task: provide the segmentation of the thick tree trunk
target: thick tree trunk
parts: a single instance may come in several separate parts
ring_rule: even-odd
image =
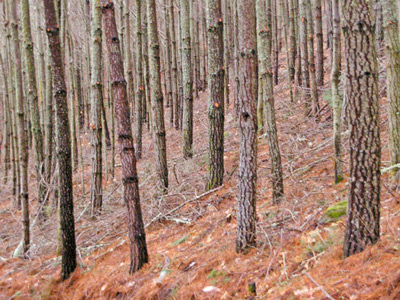
[[[191,47],[190,26],[190,11],[189,0],[180,0],[182,33],[181,41],[182,49],[182,67],[183,89],[183,155],[185,159],[193,157],[193,78],[191,60],[192,51]]]
[[[91,81],[90,98],[91,107],[90,116],[91,138],[91,188],[90,192],[91,208],[92,215],[99,213],[102,207],[102,121],[103,87],[102,52],[102,37],[101,14],[101,7],[100,0],[91,0],[91,35],[90,39],[91,47]]]
[[[386,58],[386,72],[387,94],[389,123],[389,146],[391,165],[395,165],[400,163],[400,48],[397,7],[395,0],[381,0],[383,8],[384,34]],[[392,174],[400,180],[400,168],[396,168],[392,170]]]
[[[166,192],[168,188],[168,173],[166,147],[166,135],[164,118],[163,95],[161,85],[160,49],[157,25],[156,10],[156,5],[155,0],[147,0],[148,33],[148,38],[150,77],[150,93],[152,117],[152,127],[153,139],[156,162],[156,171],[158,175],[160,189]]]
[[[239,110],[240,146],[238,210],[237,217],[237,228],[236,251],[241,252],[256,244],[256,192],[257,170],[257,124],[256,107],[258,91],[257,48],[256,17],[256,0],[238,0],[238,7],[239,51],[240,55],[239,70],[239,81],[243,84],[240,86],[239,99]]]
[[[45,8],[46,27],[51,55],[53,85],[53,89],[56,111],[56,129],[57,155],[59,170],[59,177],[60,215],[60,225],[62,244],[62,280],[67,279],[76,267],[76,253],[75,230],[73,208],[73,196],[72,173],[70,129],[68,115],[67,95],[64,71],[64,65],[62,58],[60,43],[59,27],[57,23],[56,13],[53,0],[43,0]]]
[[[111,78],[113,95],[115,103],[115,110],[117,123],[118,137],[120,145],[120,150],[122,170],[122,180],[124,189],[123,194],[124,201],[127,207],[127,213],[128,231],[130,242],[130,256],[131,260],[130,269],[130,273],[138,271],[144,264],[148,262],[148,257],[144,227],[141,210],[139,188],[134,145],[131,128],[130,113],[129,105],[127,95],[126,81],[124,79],[124,74],[122,58],[115,18],[114,3],[107,0],[102,0],[103,22],[108,52],[108,59],[111,70],[110,74]]]
[[[221,0],[207,0],[207,6],[206,10],[207,18],[207,39],[209,83],[210,93],[208,108],[208,158],[207,181],[207,191],[222,185],[224,172],[224,95],[224,50],[222,13]]]
[[[343,28],[346,58],[346,94],[349,102],[348,114],[350,130],[350,163],[349,186],[347,220],[343,253],[344,257],[363,251],[368,245],[376,243],[379,238],[380,232],[380,176],[381,152],[379,119],[378,71],[375,44],[375,37],[374,32],[375,22],[372,14],[371,1],[365,0],[354,1],[343,0]]]

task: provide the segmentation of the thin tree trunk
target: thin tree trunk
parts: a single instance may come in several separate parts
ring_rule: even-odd
[[[149,52],[150,82],[150,92],[152,116],[152,128],[154,148],[156,160],[156,171],[158,175],[160,189],[166,192],[168,188],[168,173],[166,147],[166,135],[164,119],[163,94],[161,87],[160,55],[160,49],[157,25],[156,10],[156,5],[155,0],[147,0],[148,33],[149,40],[148,41]]]
[[[182,49],[182,67],[183,89],[183,155],[185,159],[193,157],[193,77],[191,61],[192,50],[191,48],[190,25],[190,13],[189,0],[180,0],[182,33],[181,41]]]
[[[315,23],[316,45],[316,75],[317,85],[322,87],[324,84],[324,68],[323,37],[322,14],[322,0],[315,0]]]
[[[269,149],[271,158],[271,178],[273,190],[272,195],[272,201],[275,205],[280,202],[284,194],[281,158],[277,133],[274,102],[273,79],[273,75],[270,70],[272,69],[271,57],[272,51],[272,32],[267,28],[271,28],[272,14],[271,0],[256,0],[257,23],[258,41],[258,51],[259,73],[263,81],[263,100],[265,124],[265,131],[267,135]]]
[[[91,138],[91,188],[90,192],[91,208],[92,215],[98,214],[102,208],[102,123],[103,86],[102,52],[102,37],[101,14],[101,7],[100,0],[91,0],[91,36],[90,40],[91,44],[91,81],[90,98],[91,107],[90,116]]]
[[[333,55],[332,65],[331,80],[332,102],[333,108],[333,134],[335,157],[335,182],[338,183],[342,181],[343,177],[342,156],[341,133],[341,120],[342,102],[339,91],[339,87],[341,68],[341,44],[340,21],[339,4],[340,0],[331,0],[333,9],[333,43],[332,47]]]
[[[398,23],[398,16],[396,2],[395,0],[381,0],[383,8],[384,36],[386,47],[385,46],[386,58],[386,72],[387,94],[389,123],[389,148],[391,165],[395,165],[400,163],[400,47]],[[400,168],[392,169],[392,174],[400,180]]]
[[[65,80],[64,66],[60,44],[59,27],[56,20],[56,13],[53,0],[43,0],[45,8],[46,27],[51,55],[53,85],[53,89],[56,111],[56,128],[57,154],[59,170],[58,174],[59,178],[60,214],[60,225],[62,244],[62,271],[61,275],[63,280],[67,279],[76,267],[76,253],[75,230],[73,207],[73,196],[72,171],[70,129],[68,115],[67,94]]]
[[[304,103],[305,112],[305,116],[307,117],[311,116],[312,112],[311,98],[310,89],[310,75],[309,71],[308,48],[308,30],[307,7],[307,0],[300,0],[299,7],[300,5],[300,36],[299,34],[300,42],[301,65],[302,75],[302,96]]]
[[[143,71],[143,67],[142,34],[142,9],[141,0],[135,0],[136,6],[136,40],[137,46],[136,73],[136,87],[135,126],[135,137],[136,157],[137,161],[142,158],[142,134],[143,130],[142,125],[142,110],[144,103],[144,94]]]
[[[207,37],[209,83],[210,93],[208,108],[208,158],[207,181],[207,191],[222,185],[224,172],[224,85],[224,49],[222,11],[221,0],[207,0],[207,6],[206,10],[207,18],[207,28],[208,32]]]
[[[27,250],[28,252],[30,244],[29,213],[29,209],[28,178],[28,142],[25,122],[23,86],[22,85],[22,69],[19,36],[18,22],[17,17],[17,5],[16,1],[9,1],[10,7],[11,33],[12,37],[11,50],[14,55],[13,58],[15,64],[13,78],[14,78],[16,103],[16,117],[17,125],[20,172],[20,190],[18,191],[20,194],[22,207],[23,241],[23,254],[25,257]]]

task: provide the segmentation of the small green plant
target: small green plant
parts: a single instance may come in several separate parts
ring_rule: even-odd
[[[187,235],[177,240],[173,243],[172,242],[172,246],[176,246],[185,242],[189,237],[189,235]]]

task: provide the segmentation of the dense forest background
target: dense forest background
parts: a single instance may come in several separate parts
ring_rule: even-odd
[[[399,299],[400,182],[400,78],[399,1],[391,0],[72,0],[0,0],[0,299]]]

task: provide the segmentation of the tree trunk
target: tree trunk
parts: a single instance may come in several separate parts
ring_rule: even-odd
[[[315,24],[316,44],[317,48],[316,49],[316,77],[317,85],[321,87],[324,85],[324,68],[323,37],[322,14],[322,0],[315,0]]]
[[[311,89],[312,103],[313,116],[318,123],[319,120],[319,110],[320,110],[319,106],[318,87],[316,77],[315,55],[314,54],[314,19],[312,13],[312,7],[311,0],[307,0],[306,6],[307,6],[306,12],[308,29],[307,28],[308,36],[308,49],[309,69]]]
[[[103,85],[102,54],[102,37],[101,14],[101,7],[100,0],[91,0],[91,35],[90,39],[91,47],[91,81],[90,98],[91,107],[90,116],[91,138],[91,189],[90,193],[91,207],[91,211],[92,215],[98,214],[101,210],[102,206],[102,121]]]
[[[168,173],[166,147],[166,134],[164,120],[163,93],[161,88],[160,53],[160,49],[157,25],[156,10],[156,5],[155,0],[147,0],[148,33],[149,40],[148,41],[149,52],[150,82],[150,92],[152,116],[152,128],[154,148],[156,160],[156,171],[158,175],[160,189],[166,192],[168,188]]]
[[[182,49],[182,67],[183,89],[183,155],[185,159],[193,157],[193,78],[191,60],[191,54],[192,50],[191,48],[190,25],[190,13],[189,0],[180,0],[182,33],[181,41]]]
[[[386,58],[386,71],[387,95],[389,122],[389,146],[391,165],[395,165],[400,163],[400,48],[397,7],[395,0],[382,0],[383,8],[384,28],[385,34],[384,34]],[[400,180],[400,168],[396,168],[392,170],[392,174]]]
[[[338,183],[342,181],[343,177],[342,156],[341,133],[341,120],[342,102],[339,91],[339,86],[341,70],[341,40],[340,23],[339,0],[331,0],[333,9],[333,32],[332,49],[333,53],[331,79],[332,102],[333,108],[333,134],[335,157],[335,182]]]
[[[271,24],[272,19],[271,0],[256,0],[257,23],[258,43],[258,59],[259,75],[262,79],[263,83],[263,101],[265,124],[265,132],[267,136],[270,154],[271,168],[271,178],[273,190],[272,193],[272,202],[275,204],[279,203],[284,194],[283,189],[283,182],[281,158],[277,133],[274,102],[273,79],[271,59],[272,49],[272,39]]]
[[[142,110],[144,102],[144,92],[143,73],[143,69],[142,28],[142,9],[141,0],[136,0],[136,42],[137,46],[136,73],[136,87],[135,126],[135,135],[136,157],[138,160],[142,158],[142,135],[143,131],[142,124]]]
[[[53,89],[56,111],[56,128],[57,154],[59,170],[60,221],[61,236],[62,242],[62,273],[61,275],[63,280],[67,279],[76,267],[76,253],[75,230],[73,208],[72,164],[71,157],[71,140],[68,113],[67,95],[64,71],[64,65],[62,58],[60,43],[59,27],[57,23],[56,13],[53,0],[43,0],[45,9],[46,29],[48,37],[51,56],[53,85]]]
[[[224,49],[222,13],[221,0],[207,0],[207,6],[206,10],[207,18],[207,38],[209,86],[210,94],[208,106],[208,158],[207,181],[207,191],[222,185],[224,172],[224,95]]]
[[[239,51],[240,55],[239,68],[239,81],[243,84],[240,86],[239,99],[239,110],[240,146],[238,210],[237,217],[237,228],[236,251],[241,252],[256,244],[256,192],[257,170],[257,124],[256,107],[258,91],[257,48],[256,17],[256,4],[255,0],[238,0],[238,7]]]
[[[35,151],[35,165],[38,184],[38,200],[40,207],[44,204],[46,189],[46,187],[42,177],[44,173],[44,157],[42,139],[42,134],[38,102],[38,93],[36,81],[36,73],[33,49],[33,44],[31,32],[30,15],[29,0],[22,0],[22,17],[25,57],[27,66],[28,88],[28,99],[30,110],[30,120],[32,125],[33,139],[33,148]],[[44,210],[39,210],[39,215],[44,216],[42,212]]]
[[[372,13],[371,2],[367,0],[352,1],[344,0],[342,5],[344,22],[343,28],[346,58],[346,94],[348,98],[348,114],[350,130],[350,163],[349,186],[347,220],[343,255],[346,257],[362,251],[369,245],[377,242],[380,234],[380,176],[381,152],[379,119],[378,71],[376,54],[374,29],[375,23]]]
[[[124,201],[127,207],[128,232],[130,241],[130,257],[131,261],[130,268],[130,273],[138,271],[144,264],[148,262],[148,257],[144,227],[141,210],[139,188],[134,146],[131,129],[130,112],[127,96],[126,82],[124,79],[124,74],[122,58],[115,18],[114,3],[107,0],[102,0],[103,26],[105,33],[106,43],[108,51],[108,59],[111,70],[110,74],[111,78],[117,124],[118,138],[120,145],[120,150],[122,170],[122,180],[124,189],[123,194]]]
[[[17,19],[17,2],[12,0],[9,2],[10,6],[11,33],[12,39],[11,48],[15,65],[13,77],[14,79],[15,89],[16,115],[17,127],[20,170],[20,188],[19,193],[21,198],[22,210],[23,238],[23,254],[24,256],[29,249],[30,243],[29,210],[28,179],[28,142],[25,124],[24,109],[24,99],[22,81],[22,69],[18,25],[19,23]]]
[[[304,102],[305,114],[306,117],[310,117],[312,113],[311,108],[310,81],[309,65],[308,54],[308,30],[307,7],[307,0],[300,0],[299,6],[300,6],[299,13],[300,11],[300,33],[299,37],[300,41],[300,47],[302,78],[301,83],[302,81],[302,97]]]

